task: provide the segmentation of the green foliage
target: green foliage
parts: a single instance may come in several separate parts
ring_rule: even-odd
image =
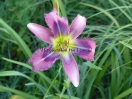
[[[51,11],[53,7],[52,6],[52,0],[0,0],[0,99],[60,99],[58,98],[65,99],[131,99],[132,97],[132,39],[132,4],[132,0],[86,0],[58,0],[60,7],[60,15],[67,17],[70,25],[72,21],[76,16],[77,14],[81,14],[87,18],[87,26],[79,38],[91,37],[96,41],[97,45],[95,56],[95,60],[92,62],[88,62],[75,56],[80,72],[80,85],[76,88],[71,84],[67,80],[64,72],[61,65],[61,61],[57,61],[49,70],[42,72],[33,72],[30,65],[27,62],[32,53],[37,49],[43,47],[48,46],[47,44],[41,41],[30,32],[27,28],[27,24],[31,22],[37,23],[46,26],[43,14]]]

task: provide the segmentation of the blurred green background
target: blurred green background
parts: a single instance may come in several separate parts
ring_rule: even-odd
[[[60,8],[60,15],[68,18],[69,26],[78,13],[87,18],[87,26],[79,38],[92,38],[96,41],[97,45],[94,62],[91,63],[76,56],[75,58],[79,67],[80,77],[80,83],[79,87],[75,87],[70,83],[68,89],[64,85],[65,81],[67,78],[64,71],[62,67],[61,61],[59,59],[49,70],[42,72],[33,72],[31,69],[31,65],[29,65],[27,61],[35,50],[42,47],[48,46],[48,44],[40,40],[30,32],[27,28],[27,24],[31,22],[43,25],[43,26],[48,27],[45,22],[44,17],[44,13],[49,13],[53,8],[53,4],[54,0],[0,0],[0,99],[132,99],[132,35],[132,0],[68,0],[58,0]],[[93,66],[97,66],[103,68],[101,70]]]

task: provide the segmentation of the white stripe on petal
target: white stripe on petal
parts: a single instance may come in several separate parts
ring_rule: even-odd
[[[79,84],[79,72],[77,64],[73,56],[72,55],[72,54],[69,55],[70,61],[68,64],[65,60],[63,56],[62,59],[62,63],[66,74],[75,87],[77,87]]]
[[[48,29],[38,24],[33,23],[29,23],[27,26],[32,33],[34,34],[40,39],[45,42],[52,44],[51,39],[52,36],[53,38],[53,33]]]
[[[73,38],[77,38],[82,32],[84,29],[86,25],[86,18],[78,14],[77,16],[73,21],[70,27],[70,32],[68,33],[71,33],[73,37]]]

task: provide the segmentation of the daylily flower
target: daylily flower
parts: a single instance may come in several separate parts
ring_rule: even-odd
[[[56,9],[52,9],[54,10],[47,14],[44,14],[45,20],[50,29],[44,27],[40,25],[33,23],[29,23],[27,26],[31,32],[35,34],[37,37],[43,41],[48,43],[51,44],[51,45],[45,48],[41,48],[35,51],[32,56],[29,60],[28,62],[33,65],[32,70],[36,72],[39,71],[43,71],[49,69],[60,57],[66,74],[75,87],[76,87],[79,85],[79,81],[80,77],[79,76],[79,72],[77,64],[72,54],[75,54],[86,60],[93,61],[94,59],[94,55],[96,46],[95,41],[89,38],[81,39],[81,38],[79,39],[77,38],[81,33],[84,29],[86,25],[86,18],[78,14],[71,24],[69,28],[67,19],[63,17],[59,17],[57,13]]]

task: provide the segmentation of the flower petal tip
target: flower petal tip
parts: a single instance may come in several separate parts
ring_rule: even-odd
[[[33,23],[28,23],[27,26],[29,29],[31,28]]]
[[[42,26],[38,24],[32,23],[28,23],[30,24],[27,24],[28,29],[41,40],[50,44],[52,44],[51,39],[50,38],[54,36],[52,32],[48,29],[43,26]]]
[[[79,72],[77,64],[72,54],[69,54],[70,63],[67,63],[65,59],[64,58],[63,56],[62,59],[62,63],[66,74],[74,86],[77,87],[79,85],[79,81],[80,77],[79,76]]]
[[[80,15],[79,13],[77,16],[81,21],[86,21],[86,18],[85,17]]]
[[[94,40],[90,38],[86,38],[82,39],[76,39],[76,43],[78,51],[77,49],[77,51],[75,50],[76,51],[72,53],[75,54],[79,56],[84,59],[85,59],[89,61],[94,61],[94,57],[96,46],[96,44]]]
[[[73,85],[76,87],[78,87],[79,83],[79,81],[77,82],[73,82]]]
[[[27,25],[28,29],[32,32],[32,31],[35,27],[36,26],[35,23],[28,23]]]
[[[86,26],[86,18],[85,17],[80,15],[79,13],[74,20],[73,20],[71,25],[70,28],[70,32],[68,33],[71,33],[73,37],[73,39],[77,38],[82,32]]]

